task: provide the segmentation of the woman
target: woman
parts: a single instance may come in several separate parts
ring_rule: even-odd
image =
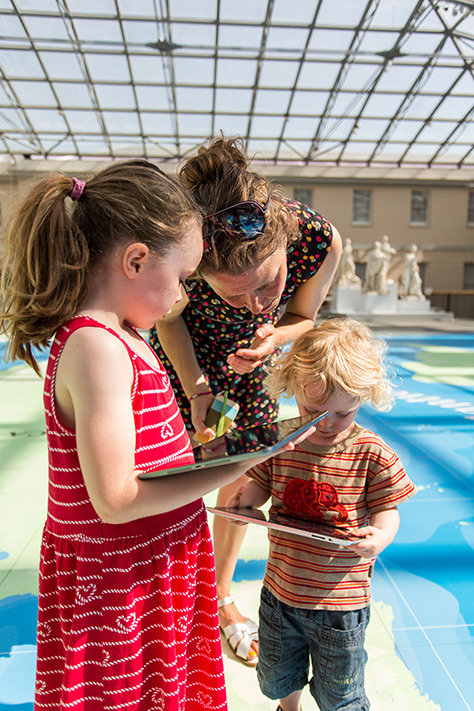
[[[278,401],[269,397],[263,386],[264,361],[283,346],[314,326],[315,317],[327,294],[340,257],[342,246],[339,233],[325,218],[308,208],[281,196],[264,177],[249,170],[249,161],[243,150],[241,140],[222,137],[203,147],[180,168],[179,175],[182,184],[190,190],[206,216],[203,223],[204,254],[196,274],[183,285],[183,299],[151,332],[150,341],[167,369],[186,425],[203,434],[213,434],[203,423],[215,394],[223,390],[240,405],[237,425],[244,428],[277,419]],[[214,523],[214,541],[220,626],[236,655],[244,662],[254,666],[258,659],[256,625],[239,612],[229,591],[245,529],[229,525],[225,519],[216,516]],[[219,490],[217,505],[224,505],[242,481]]]

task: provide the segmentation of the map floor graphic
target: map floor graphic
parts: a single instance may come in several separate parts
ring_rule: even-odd
[[[372,615],[367,635],[366,685],[372,711],[474,711],[474,416],[474,333],[440,332],[404,332],[395,329],[379,331],[389,342],[389,359],[396,376],[396,403],[389,413],[380,413],[364,405],[356,421],[381,435],[397,452],[417,488],[417,495],[400,507],[401,525],[394,543],[377,559],[373,581]],[[42,405],[42,382],[25,364],[1,365],[0,374],[0,711],[33,711],[39,544],[45,517],[47,493],[47,462]],[[249,525],[234,578],[233,591],[242,612],[257,619],[259,595],[267,557],[266,530]],[[255,671],[239,663],[223,640],[229,711],[248,709],[271,711],[277,706],[260,693]],[[318,708],[306,688],[302,698],[304,711]],[[294,401],[282,401],[282,416],[296,415]],[[215,504],[215,494],[206,496],[206,504]]]

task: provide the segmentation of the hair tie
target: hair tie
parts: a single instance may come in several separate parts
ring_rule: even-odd
[[[69,197],[74,201],[78,201],[82,196],[85,185],[85,181],[80,180],[75,177],[72,178],[73,183],[73,187],[70,193],[69,192]]]

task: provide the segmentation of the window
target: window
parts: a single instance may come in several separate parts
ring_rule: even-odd
[[[464,263],[463,286],[463,290],[474,290],[474,263]]]
[[[312,208],[312,195],[313,191],[310,189],[304,189],[294,188],[294,200],[307,206]]]
[[[410,223],[413,225],[426,225],[428,220],[428,197],[429,193],[426,191],[413,190],[411,196],[411,206]]]
[[[470,191],[468,195],[468,210],[467,221],[469,225],[474,225],[474,192]]]
[[[365,225],[370,224],[371,218],[371,190],[353,190],[353,224],[363,224]]]

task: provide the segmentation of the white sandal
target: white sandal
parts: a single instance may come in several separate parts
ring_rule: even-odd
[[[229,645],[236,656],[245,664],[254,668],[258,661],[258,655],[252,660],[248,660],[248,654],[252,641],[258,641],[258,625],[248,617],[245,622],[240,622],[228,625],[221,629]],[[234,596],[229,596],[218,600],[218,608],[235,603]]]

